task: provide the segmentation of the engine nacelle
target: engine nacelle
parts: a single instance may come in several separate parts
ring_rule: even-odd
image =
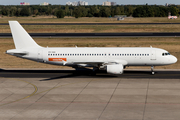
[[[114,74],[122,74],[123,72],[123,65],[121,64],[115,64],[111,65],[107,65],[107,73]]]

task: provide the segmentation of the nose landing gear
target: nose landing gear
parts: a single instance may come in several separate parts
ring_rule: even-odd
[[[154,70],[154,66],[151,66],[151,71],[153,76],[155,74]]]

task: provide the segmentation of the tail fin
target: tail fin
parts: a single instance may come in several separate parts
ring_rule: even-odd
[[[40,47],[32,38],[26,31],[19,23],[18,21],[9,21],[9,23],[10,27],[14,42],[16,49],[28,48],[30,47],[31,49],[31,47],[35,48]]]

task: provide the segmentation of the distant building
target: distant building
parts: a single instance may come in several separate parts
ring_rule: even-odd
[[[21,1],[20,5],[30,5],[30,3],[22,2]]]
[[[175,6],[175,4],[170,4],[166,3],[165,6]]]
[[[116,2],[111,2],[111,6],[116,6],[117,5]]]
[[[105,1],[107,2],[103,2],[103,6],[111,6],[111,2]]]
[[[66,1],[66,5],[72,5],[72,2],[68,1],[67,3]]]
[[[105,3],[104,1],[102,5],[105,6],[116,6],[117,5],[116,2],[110,2],[106,1]]]
[[[72,2],[72,6],[78,6],[78,2],[74,1],[76,2]]]
[[[85,6],[89,5],[88,4],[88,2],[85,2]]]
[[[166,3],[165,6],[168,6],[168,3]]]
[[[77,1],[73,2],[69,2],[71,1],[67,2],[66,1],[66,5],[78,6],[82,5],[80,6],[87,6],[88,4],[88,2],[82,1],[75,2]]]
[[[41,5],[49,5],[49,3],[45,2],[43,3],[39,4]]]

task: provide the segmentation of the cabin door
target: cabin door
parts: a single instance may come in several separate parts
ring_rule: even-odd
[[[156,51],[155,50],[151,50],[151,60],[156,60]]]
[[[43,50],[42,49],[38,51],[38,57],[37,57],[39,62],[43,62]]]

